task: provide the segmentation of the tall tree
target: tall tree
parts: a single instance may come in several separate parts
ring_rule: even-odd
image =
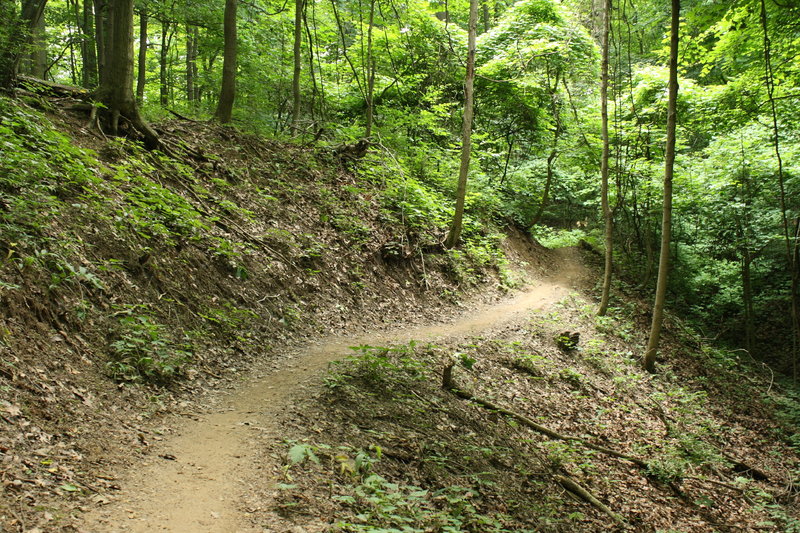
[[[107,107],[110,114],[109,126],[112,134],[121,134],[120,118],[124,119],[137,131],[143,135],[147,148],[156,148],[160,146],[158,135],[141,116],[133,92],[133,34],[134,0],[109,0],[109,45],[107,49],[107,71],[99,90],[100,101]]]
[[[235,98],[237,58],[237,14],[238,0],[226,0],[224,16],[224,37],[223,70],[220,96],[214,117],[221,123],[231,122],[233,106]]]
[[[305,0],[295,0],[295,7],[293,53],[294,66],[292,84],[292,108],[291,129],[292,135],[297,135],[299,130],[298,126],[300,111],[300,82],[302,54],[301,56],[303,12],[305,4]]]
[[[601,172],[601,204],[604,220],[604,271],[601,300],[597,314],[603,317],[607,312],[610,294],[613,252],[613,215],[609,203],[609,143],[608,110],[609,60],[609,45],[610,23],[612,8],[612,0],[604,0],[602,38],[601,81],[600,93],[601,103],[601,129],[602,141]]]
[[[148,40],[148,15],[146,9],[142,6],[139,16],[139,45],[137,67],[136,99],[140,105],[144,99],[144,93],[146,82],[147,56]]]
[[[790,298],[791,304],[792,357],[793,377],[797,381],[798,373],[798,354],[800,350],[800,295],[797,290],[800,282],[796,258],[798,245],[796,231],[790,232],[786,198],[786,181],[782,154],[781,149],[780,132],[775,97],[775,79],[773,71],[771,54],[772,44],[769,34],[767,10],[765,0],[760,0],[760,18],[763,34],[763,49],[766,87],[770,106],[770,116],[773,147],[776,160],[780,195],[780,204],[783,229],[783,235],[786,248],[787,265],[791,274]]]
[[[97,85],[97,54],[94,31],[93,8],[92,0],[83,0],[83,14],[81,28],[83,34],[81,47],[82,55],[82,69],[83,87],[94,89]]]
[[[26,40],[32,35],[36,26],[40,23],[46,4],[46,0],[23,0],[21,11],[18,16],[16,9],[16,2],[8,0],[0,0],[0,12],[3,16],[3,22],[0,26],[0,65],[0,88],[11,88],[16,82],[20,61],[24,52]]]
[[[673,178],[675,155],[678,83],[677,72],[680,14],[680,0],[671,0],[672,9],[671,16],[667,122],[667,135],[665,153],[665,162],[662,219],[662,234],[657,285],[654,303],[650,335],[643,361],[645,369],[651,373],[655,373],[655,364],[662,326],[670,264],[670,258]]]
[[[468,50],[466,66],[465,87],[464,91],[465,101],[462,128],[462,143],[460,167],[456,196],[456,203],[454,217],[445,244],[445,248],[453,248],[458,244],[462,230],[468,174],[470,162],[472,125],[473,115],[473,99],[475,67],[478,0],[470,0],[468,35]]]
[[[366,78],[366,117],[365,138],[370,138],[372,131],[374,116],[374,90],[375,68],[375,62],[373,54],[373,31],[375,8],[376,0],[370,0],[370,8],[367,32],[367,49],[365,70]]]

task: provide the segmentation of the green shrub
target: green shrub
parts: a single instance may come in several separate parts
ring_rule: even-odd
[[[157,323],[147,314],[137,314],[135,306],[119,319],[119,330],[116,340],[111,343],[111,360],[106,364],[112,378],[119,381],[142,382],[163,385],[168,384],[183,373],[192,356],[192,346],[186,342],[180,343],[171,340],[165,327]]]

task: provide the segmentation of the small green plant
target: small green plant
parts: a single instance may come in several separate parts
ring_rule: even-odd
[[[124,316],[119,318],[119,329],[116,340],[111,343],[111,360],[106,364],[112,378],[120,381],[143,382],[161,385],[165,385],[181,375],[192,356],[192,346],[186,342],[180,343],[171,341],[165,327],[155,322],[153,318],[146,314],[136,307],[126,309]]]
[[[562,369],[559,373],[559,378],[571,385],[572,387],[579,388],[583,386],[586,379],[585,376],[578,371],[570,367]]]

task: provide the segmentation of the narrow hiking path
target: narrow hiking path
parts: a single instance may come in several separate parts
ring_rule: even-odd
[[[575,250],[562,249],[555,252],[558,265],[558,274],[542,280],[501,302],[467,310],[452,322],[409,327],[398,325],[388,330],[356,335],[324,338],[287,356],[282,368],[253,377],[242,383],[211,412],[173,420],[175,433],[154,444],[150,462],[144,463],[120,482],[122,489],[115,500],[105,506],[90,511],[85,515],[84,531],[133,532],[171,531],[184,533],[217,532],[224,533],[266,531],[250,525],[243,502],[249,486],[254,483],[273,485],[280,480],[270,478],[273,469],[254,460],[256,447],[282,438],[276,422],[277,416],[312,377],[319,375],[331,362],[347,355],[351,346],[364,344],[377,345],[415,341],[423,342],[469,337],[511,321],[526,312],[544,309],[566,297],[586,274]],[[256,472],[270,472],[254,480]]]

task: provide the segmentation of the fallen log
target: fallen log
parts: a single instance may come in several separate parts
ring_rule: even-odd
[[[642,468],[647,468],[647,461],[607,448],[592,443],[583,438],[561,434],[537,423],[524,415],[514,412],[499,406],[487,400],[479,398],[459,388],[453,380],[453,363],[444,368],[442,384],[443,388],[463,399],[470,401],[487,409],[512,418],[521,424],[553,439],[578,443],[585,447],[604,454],[633,463]]]

